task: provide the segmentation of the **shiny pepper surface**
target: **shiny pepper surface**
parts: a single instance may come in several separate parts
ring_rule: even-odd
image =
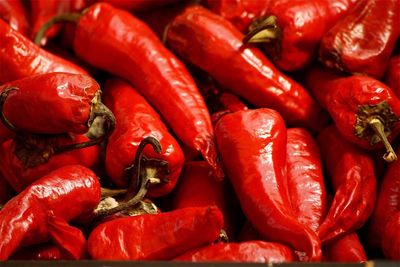
[[[358,237],[357,233],[351,233],[343,236],[333,241],[329,244],[323,247],[323,261],[334,262],[366,262],[368,259],[365,251]]]
[[[382,238],[383,238],[384,242],[382,243],[383,251],[385,255],[388,259],[399,261],[400,259],[400,211],[397,212],[397,213],[390,217],[390,218],[386,224],[385,227]]]
[[[286,128],[282,118],[277,111],[269,109],[258,109],[254,110],[241,111],[226,115],[217,123],[215,131],[223,165],[239,199],[242,208],[246,216],[261,235],[265,238],[272,241],[290,245],[294,249],[305,253],[308,260],[318,261],[321,256],[320,240],[312,230],[299,222],[292,211],[288,193],[286,169]]]
[[[0,2],[0,19],[2,19],[7,22],[11,27],[13,29],[21,33],[22,35],[27,36],[29,33],[30,27],[29,29],[29,24],[27,19],[28,17],[23,5],[21,1],[19,0],[3,0],[1,1]]]

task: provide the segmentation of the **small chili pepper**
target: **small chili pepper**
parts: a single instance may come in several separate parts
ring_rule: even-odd
[[[382,244],[383,251],[386,257],[391,260],[400,260],[400,213],[398,210],[398,212],[391,216],[385,226],[385,229],[383,233],[382,240],[385,240]]]
[[[44,243],[46,244],[41,244],[37,245],[29,246],[19,249],[17,252],[10,256],[10,260],[44,260],[48,261],[53,260],[66,260],[68,259],[62,257],[60,249],[55,245],[52,243]]]
[[[155,110],[130,85],[121,80],[115,79],[110,79],[105,84],[105,89],[104,102],[111,110],[115,115],[117,125],[116,130],[109,138],[106,151],[106,168],[112,182],[118,186],[126,186],[131,179],[129,177],[126,181],[128,171],[127,170],[132,164],[138,146],[141,140],[148,136],[152,136],[158,139],[163,149],[162,153],[158,154],[150,150],[145,150],[144,154],[148,160],[142,166],[150,176],[155,179],[159,179],[158,184],[153,186],[148,193],[148,196],[155,197],[159,197],[171,192],[175,186],[180,174],[184,160],[183,153],[177,142],[168,130]]]
[[[30,27],[29,29],[29,24],[27,18],[27,14],[25,9],[20,0],[4,0],[0,1],[0,19],[2,19],[8,23],[12,29],[13,29],[21,33],[22,35],[27,36],[29,33]]]
[[[337,128],[332,125],[321,132],[318,137],[318,141],[327,171],[330,178],[330,182],[335,193],[332,203],[327,214],[318,230],[318,234],[323,244],[355,231],[362,227],[370,216],[374,208],[376,196],[376,178],[374,172],[374,165],[372,160],[368,154],[353,145],[342,138]]]
[[[323,261],[334,262],[366,262],[368,259],[365,251],[356,233],[351,233],[337,239],[331,243],[323,247]]]
[[[397,157],[389,141],[395,138],[400,131],[400,101],[390,88],[377,80],[366,76],[358,76],[342,77],[332,71],[316,67],[307,73],[306,83],[323,107],[327,109],[341,134],[348,140],[363,148],[372,149],[376,149],[382,147],[382,142],[386,149],[386,154],[382,157],[389,162],[395,161]]]
[[[366,74],[380,79],[384,74],[396,41],[400,33],[400,2],[397,0],[387,0],[383,2],[379,0],[361,0],[341,19],[325,34],[321,41],[319,54],[322,62],[327,66],[348,72]]]
[[[396,95],[400,98],[400,55],[398,55],[391,58],[387,69],[386,76],[386,84],[394,91]]]
[[[242,208],[246,216],[261,235],[268,240],[290,245],[294,249],[305,253],[309,260],[319,260],[321,256],[320,241],[313,231],[299,222],[291,208],[288,193],[286,170],[286,128],[283,120],[279,113],[270,109],[253,110],[241,111],[225,115],[217,124],[215,129],[217,142],[223,165],[239,199]]]
[[[61,72],[81,74],[87,74],[87,72],[78,66],[54,55],[38,47],[28,39],[18,32],[14,30],[6,23],[0,20],[0,42],[2,46],[0,50],[0,77],[0,84],[2,84],[37,74],[43,74],[53,72]]]
[[[205,262],[237,262],[272,263],[279,263],[296,261],[292,250],[283,244],[260,241],[248,241],[250,242],[236,243],[220,243],[207,246],[199,249],[195,249],[184,254],[175,259],[175,261]]]
[[[49,216],[54,216],[68,222],[72,220],[76,220],[83,216],[90,216],[100,200],[100,185],[95,174],[90,170],[84,167],[77,165],[72,165],[58,169],[43,177],[31,185],[18,195],[9,201],[0,212],[0,249],[0,260],[5,260],[21,246],[36,244],[48,241],[50,237],[49,226],[47,222]]]
[[[223,223],[222,215],[218,208],[214,206],[204,207],[187,208],[165,213],[142,215],[131,217],[120,218],[101,224],[92,231],[88,240],[88,247],[90,256],[94,259],[121,260],[170,260],[182,254],[191,249],[209,244],[217,239]]]
[[[263,48],[269,56],[279,68],[288,71],[294,71],[302,69],[312,61],[317,53],[318,43],[329,29],[352,5],[353,0],[322,0],[318,1],[298,0],[291,1],[283,0],[273,0],[266,13],[267,16],[257,18],[250,27],[250,31],[243,41],[253,43],[263,43]]]
[[[257,48],[249,47],[244,47],[242,42],[243,36],[233,25],[223,18],[200,6],[189,6],[173,19],[168,27],[166,35],[167,44],[178,54],[187,61],[206,71],[222,85],[256,106],[261,107],[268,107],[276,110],[282,114],[289,125],[303,126],[316,131],[324,125],[326,117],[319,106],[304,88],[277,70],[273,65]]]

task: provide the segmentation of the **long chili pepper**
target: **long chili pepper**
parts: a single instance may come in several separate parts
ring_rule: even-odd
[[[170,51],[166,49],[157,37],[147,25],[126,11],[117,9],[108,4],[99,3],[90,7],[81,15],[72,15],[71,19],[77,21],[74,43],[74,50],[77,55],[92,65],[127,79],[159,112],[179,138],[187,145],[202,153],[207,162],[215,169],[218,177],[222,177],[223,175],[217,161],[213,130],[209,114],[205,104],[192,78],[185,67]]]
[[[386,149],[386,154],[382,157],[389,162],[395,161],[397,157],[389,141],[395,138],[400,131],[400,101],[391,89],[377,80],[366,76],[358,76],[342,77],[332,71],[327,70],[319,67],[316,67],[309,71],[306,80],[306,85],[312,91],[323,107],[327,109],[341,134],[348,140],[356,144],[361,147],[369,149],[376,149],[382,147],[382,142]]]
[[[170,260],[182,254],[191,249],[209,244],[218,239],[219,234],[223,223],[222,215],[218,208],[213,205],[208,207],[201,207],[187,208],[165,213],[142,215],[117,219],[101,224],[92,231],[88,240],[88,248],[90,256],[94,259],[121,260]]]
[[[217,142],[223,165],[239,199],[242,208],[246,216],[261,235],[269,240],[289,245],[294,249],[305,253],[308,260],[319,260],[321,256],[320,240],[312,230],[299,222],[291,208],[288,194],[286,170],[286,128],[283,120],[279,113],[270,109],[258,109],[237,112],[225,115],[217,124],[215,129]]]
[[[175,261],[205,262],[246,262],[269,263],[278,263],[295,261],[295,257],[292,250],[283,244],[260,241],[247,241],[249,242],[237,243],[220,243],[207,246],[199,249],[195,249],[184,254],[175,259]]]
[[[359,0],[352,10],[334,25],[322,38],[319,51],[321,60],[326,66],[348,72],[366,74],[380,79],[384,74],[396,41],[400,33],[400,2],[397,0],[387,0],[383,1],[377,0]]]
[[[162,153],[158,154],[150,150],[146,149],[144,154],[148,160],[142,166],[148,173],[148,175],[158,180],[158,185],[154,185],[148,193],[148,196],[157,197],[164,195],[172,191],[180,175],[184,159],[183,153],[177,142],[169,132],[159,116],[146,100],[141,96],[128,84],[121,80],[113,79],[107,81],[105,85],[104,103],[108,106],[115,115],[117,125],[116,130],[109,138],[106,151],[106,168],[112,182],[118,186],[126,186],[131,179],[127,170],[132,164],[138,146],[143,137],[152,136],[158,139],[162,147]]]
[[[400,98],[400,55],[398,55],[391,58],[387,69],[386,76],[386,84],[394,91],[396,95]]]
[[[350,233],[341,237],[329,244],[323,247],[323,261],[332,262],[366,262],[368,259],[365,251],[358,237],[357,233]]]
[[[326,165],[326,169],[335,194],[331,205],[327,214],[318,230],[318,234],[322,242],[326,243],[347,234],[355,231],[362,227],[370,216],[374,208],[376,196],[376,180],[373,162],[369,155],[356,147],[342,138],[337,128],[332,125],[323,130],[318,137],[318,142],[320,146],[322,156]]]
[[[250,27],[250,32],[246,35],[245,42],[263,43],[263,47],[269,56],[279,68],[288,71],[295,71],[303,68],[309,64],[314,58],[317,53],[318,44],[324,35],[330,28],[353,4],[354,0],[321,0],[317,1],[299,0],[273,0],[270,5],[267,12],[265,12],[266,16],[257,18]]]
[[[1,20],[0,21],[0,41],[2,48],[0,51],[0,84],[16,80],[38,74],[43,74],[53,72],[61,72],[81,74],[87,74],[87,72],[78,66],[46,51],[40,48],[28,39],[18,32],[12,29],[8,24]]]
[[[167,43],[174,51],[186,60],[206,71],[222,85],[256,106],[272,108],[280,112],[288,124],[306,127],[313,130],[318,130],[324,125],[326,117],[319,106],[304,88],[277,70],[269,60],[257,48],[244,46],[242,42],[243,35],[228,21],[200,6],[191,6],[186,8],[172,20],[167,29],[166,37]]]
[[[19,32],[25,36],[27,36],[28,35],[30,30],[29,25],[27,18],[28,17],[25,9],[20,0],[3,0],[1,1],[0,2],[0,19],[2,19],[8,23],[11,27],[13,29]]]
[[[382,238],[384,241],[382,244],[382,248],[385,255],[388,259],[395,260],[400,260],[400,213],[399,211],[392,216],[391,216],[385,226],[385,230],[384,230]]]

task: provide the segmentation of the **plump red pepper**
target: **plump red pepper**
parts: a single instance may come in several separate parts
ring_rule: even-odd
[[[397,157],[389,142],[397,136],[400,131],[400,101],[391,89],[377,80],[366,76],[358,76],[342,77],[335,73],[320,67],[316,67],[309,71],[306,80],[307,87],[312,91],[323,107],[327,109],[341,134],[348,140],[356,144],[361,147],[369,149],[376,149],[382,147],[382,142],[386,149],[384,159],[390,162],[396,160]]]
[[[322,131],[318,137],[318,142],[320,146],[321,152],[332,187],[335,193],[332,203],[327,214],[318,230],[318,234],[322,242],[326,243],[346,234],[353,232],[361,228],[370,216],[374,208],[376,196],[376,178],[374,172],[374,165],[370,156],[342,138],[337,128],[332,125]]]
[[[394,91],[396,95],[400,98],[400,55],[398,55],[391,58],[387,69],[386,76],[386,84]]]
[[[28,39],[18,32],[12,29],[8,24],[1,20],[0,21],[0,41],[2,48],[0,51],[0,84],[20,79],[37,74],[43,74],[53,72],[61,72],[81,74],[87,74],[87,72],[78,66],[46,51],[40,48]]]
[[[322,62],[327,66],[348,72],[366,74],[380,79],[384,74],[396,41],[400,33],[400,2],[397,0],[388,0],[384,1],[376,0],[360,0],[356,5],[325,34],[321,41],[319,54]]]
[[[397,213],[390,217],[385,226],[385,229],[383,233],[382,238],[384,241],[382,244],[382,248],[385,255],[388,259],[393,260],[400,260],[400,212],[398,211]]]
[[[0,212],[0,249],[0,259],[5,260],[20,247],[48,241],[50,238],[48,219],[55,217],[66,222],[89,216],[100,201],[100,185],[95,174],[90,170],[84,167],[77,165],[72,165],[58,169],[43,177],[31,185],[22,192],[7,203]]]
[[[267,107],[275,109],[282,114],[289,125],[304,126],[310,129],[317,130],[325,123],[325,115],[319,106],[304,88],[277,70],[269,60],[255,47],[244,47],[242,41],[243,35],[228,21],[200,6],[191,6],[186,8],[172,20],[167,29],[166,36],[167,44],[178,54],[186,60],[206,71],[225,87],[258,107]]]
[[[90,256],[94,259],[115,260],[170,260],[182,254],[191,249],[209,244],[218,239],[223,222],[222,214],[216,206],[210,206],[204,207],[187,208],[165,213],[142,215],[131,217],[120,218],[101,224],[92,231],[88,240],[88,248]]]
[[[237,243],[219,243],[190,251],[176,258],[175,261],[205,262],[240,262],[269,263],[278,263],[295,261],[295,257],[293,251],[288,247],[283,244],[260,241],[247,241],[249,242]]]
[[[25,36],[29,34],[30,29],[29,26],[27,13],[23,5],[20,0],[2,0],[0,3],[0,18],[7,22],[11,27],[13,29],[19,32]]]
[[[250,31],[245,40],[246,42],[263,43],[263,48],[278,67],[286,71],[294,71],[302,69],[310,63],[314,58],[317,52],[318,45],[323,36],[330,28],[353,4],[351,0],[321,0],[317,1],[299,0],[275,0],[271,2],[265,17],[256,19],[250,27]]]
[[[305,253],[308,260],[319,260],[321,256],[320,240],[313,231],[299,222],[292,211],[288,194],[286,167],[286,128],[283,120],[279,113],[270,109],[258,109],[237,112],[225,115],[217,124],[215,129],[217,142],[223,165],[232,183],[244,213],[259,233],[268,240],[290,245],[294,249]]]
[[[323,247],[323,261],[334,262],[366,262],[368,259],[365,251],[356,233],[351,233],[341,237],[329,244]]]
[[[151,177],[160,179],[161,184],[155,185],[148,191],[148,196],[155,197],[159,197],[172,191],[175,186],[180,174],[184,160],[183,152],[174,138],[169,132],[159,116],[146,100],[141,96],[128,84],[121,80],[113,79],[107,81],[105,85],[104,103],[108,106],[115,115],[116,121],[116,130],[110,137],[108,141],[106,153],[106,168],[112,182],[118,186],[126,186],[131,179],[127,175],[127,170],[133,163],[136,151],[140,142],[146,137],[151,136],[155,137],[160,142],[162,149],[161,155],[149,149],[145,149],[144,154],[148,160],[143,166]]]

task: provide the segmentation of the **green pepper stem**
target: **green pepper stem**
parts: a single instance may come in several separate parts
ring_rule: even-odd
[[[391,145],[388,140],[384,131],[384,126],[380,119],[374,118],[368,122],[372,129],[374,130],[375,134],[379,136],[379,137],[383,143],[386,149],[386,153],[384,154],[383,159],[388,162],[392,162],[397,160],[397,156]]]
[[[277,18],[274,16],[268,16],[268,17],[260,19],[254,21],[250,27],[250,32],[244,36],[243,42],[244,44],[251,43],[265,43],[265,42],[269,43],[274,41],[280,38],[281,31],[277,24]]]

